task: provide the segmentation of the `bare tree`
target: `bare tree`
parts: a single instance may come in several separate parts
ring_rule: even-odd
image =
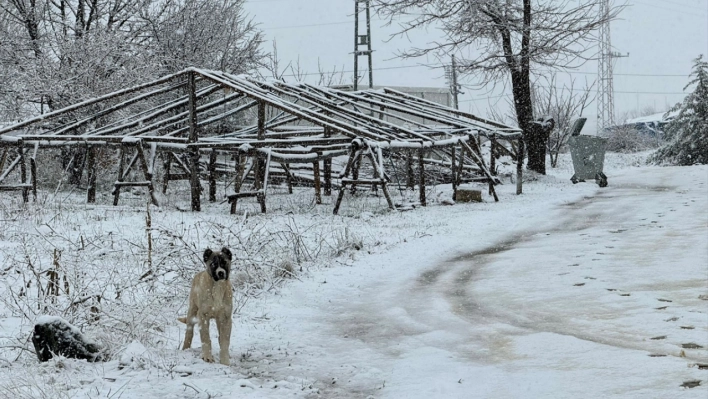
[[[246,17],[242,9],[244,0],[168,0],[163,9],[152,10],[149,19],[151,30],[150,46],[165,72],[172,73],[190,66],[214,69],[236,74],[250,71],[263,65],[265,54],[260,50],[263,40],[262,33],[256,27],[254,22]]]
[[[534,114],[540,116],[550,116],[555,122],[555,127],[550,133],[547,143],[547,151],[550,157],[551,167],[556,168],[559,154],[571,135],[570,127],[573,121],[577,118],[582,117],[585,110],[594,99],[592,95],[595,82],[589,83],[586,80],[584,88],[576,88],[576,81],[573,77],[568,84],[560,85],[554,72],[548,76],[544,76],[533,83],[532,94]]]
[[[45,108],[51,110],[153,79],[161,75],[192,66],[223,70],[233,73],[246,73],[260,66],[264,55],[260,49],[262,40],[261,33],[243,12],[243,0],[0,0],[0,78],[5,78],[0,93],[0,119],[26,117]],[[83,148],[63,150],[63,169],[71,171],[69,182],[77,185],[83,169]]]
[[[540,68],[567,68],[576,66],[595,56],[589,48],[597,39],[594,31],[603,23],[616,17],[623,6],[614,6],[604,15],[599,15],[600,0],[376,0],[377,13],[400,25],[399,36],[415,30],[431,27],[441,28],[445,34],[441,40],[403,52],[401,57],[416,57],[431,54],[445,56],[450,53],[457,55],[461,72],[476,75],[483,84],[493,82],[511,85],[518,125],[523,131],[528,150],[528,169],[545,174],[546,141],[544,133],[535,128],[531,87],[532,73],[538,74],[542,72]],[[472,52],[463,51],[471,46]]]

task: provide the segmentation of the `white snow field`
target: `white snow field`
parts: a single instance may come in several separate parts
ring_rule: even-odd
[[[515,196],[513,183],[499,187],[500,201],[446,206],[439,201],[407,212],[386,212],[383,199],[346,200],[340,216],[331,216],[331,203],[314,208],[306,200],[286,199],[270,213],[229,216],[226,205],[213,204],[197,215],[167,206],[152,212],[155,280],[151,285],[140,285],[145,279],[145,206],[88,206],[53,202],[19,211],[15,200],[4,199],[3,229],[0,233],[0,371],[0,398],[607,398],[708,398],[708,167],[644,167],[640,156],[607,155],[605,168],[610,185],[602,189],[592,182],[571,184],[568,162],[524,184],[524,195]],[[197,336],[192,350],[179,351],[185,328],[175,320],[186,311],[189,278],[200,268],[199,255],[207,245],[235,248],[236,312],[231,343],[231,366],[203,363]],[[95,364],[60,357],[39,365],[28,339],[34,320],[45,310],[76,322],[88,336],[112,348],[115,360]],[[103,289],[102,313],[100,320],[85,324],[71,303],[45,307],[29,300],[39,295],[24,271],[31,262],[35,271],[52,266],[53,247],[63,250],[60,262],[74,268],[68,282],[82,281],[86,291]],[[252,265],[260,263],[294,269],[294,279],[278,279]],[[448,186],[429,194],[438,200],[450,194]],[[211,329],[216,347],[216,328]]]

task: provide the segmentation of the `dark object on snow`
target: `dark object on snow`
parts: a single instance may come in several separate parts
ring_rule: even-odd
[[[477,190],[465,188],[458,188],[456,195],[456,201],[461,203],[466,202],[482,202],[482,194],[480,190]]]
[[[573,125],[572,130],[572,134],[568,141],[569,145],[575,173],[571,178],[573,184],[590,179],[595,179],[596,183],[601,187],[608,186],[607,177],[603,172],[604,160],[607,144],[607,138],[585,135],[580,135],[584,122],[584,118],[579,118]]]
[[[105,360],[105,354],[100,346],[89,342],[80,332],[77,328],[60,318],[47,317],[45,316],[37,320],[32,337],[32,341],[37,355],[40,362],[45,362],[52,358],[55,354],[70,358],[83,359],[93,362]]]

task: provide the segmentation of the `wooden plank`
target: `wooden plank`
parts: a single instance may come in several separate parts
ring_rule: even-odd
[[[235,199],[246,198],[251,197],[255,197],[262,191],[250,191],[246,192],[242,192],[238,193],[230,194],[226,196],[229,200],[230,202]]]
[[[5,185],[0,185],[0,191],[18,191],[23,190],[21,191],[27,190],[32,188],[32,186],[29,182],[25,184]]]
[[[152,181],[140,181],[136,182],[116,182],[113,184],[117,187],[133,187],[131,186],[140,187],[148,187],[152,185]]]
[[[340,181],[342,185],[358,184],[367,185],[376,185],[385,183],[385,180],[380,178],[368,179],[356,179],[342,178]]]

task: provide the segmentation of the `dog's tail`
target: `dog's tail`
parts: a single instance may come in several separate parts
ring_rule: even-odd
[[[187,317],[178,317],[177,320],[182,323],[187,324]]]

